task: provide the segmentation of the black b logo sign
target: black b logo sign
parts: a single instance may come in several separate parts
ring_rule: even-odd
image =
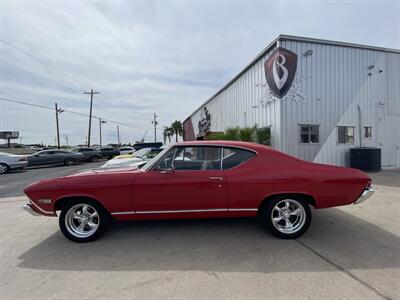
[[[275,96],[281,98],[287,93],[291,86],[296,72],[297,64],[297,55],[294,53],[284,48],[280,47],[273,51],[264,64],[265,74],[268,86]]]

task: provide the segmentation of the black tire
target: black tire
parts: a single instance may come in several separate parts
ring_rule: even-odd
[[[4,163],[0,163],[0,174],[4,174],[10,171],[10,167],[6,164]]]
[[[69,166],[74,165],[76,163],[75,159],[71,158],[67,158],[64,162],[64,165]]]
[[[61,213],[59,219],[59,226],[61,231],[65,237],[72,241],[79,243],[84,243],[93,241],[97,239],[104,233],[108,226],[111,218],[109,213],[100,205],[95,201],[87,199],[77,199],[70,202],[62,208]],[[87,205],[96,210],[98,217],[97,228],[94,232],[87,236],[81,236],[77,233],[73,234],[73,230],[69,222],[69,215],[78,207],[82,205],[84,206]],[[79,225],[80,221],[76,219],[76,225]]]
[[[91,162],[98,162],[99,158],[98,156],[92,156],[90,159]]]
[[[312,219],[311,211],[309,205],[302,197],[296,196],[279,196],[265,202],[261,210],[261,219],[264,226],[266,226],[269,231],[276,236],[283,239],[294,239],[299,237],[305,233],[309,227]],[[297,226],[287,227],[286,218],[288,218],[290,223],[297,224]],[[286,203],[290,203],[287,210]],[[295,215],[291,215],[292,212]]]

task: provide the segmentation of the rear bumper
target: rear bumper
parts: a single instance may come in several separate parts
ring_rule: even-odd
[[[375,190],[371,187],[366,187],[360,196],[354,203],[355,204],[359,204],[363,202],[369,198],[374,194]]]

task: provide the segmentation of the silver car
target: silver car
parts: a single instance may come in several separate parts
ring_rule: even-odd
[[[26,156],[21,155],[17,155],[1,152],[0,153],[0,174],[2,174],[6,173],[11,170],[13,170],[22,169],[26,167],[28,163]]]

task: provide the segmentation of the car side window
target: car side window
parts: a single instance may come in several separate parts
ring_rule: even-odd
[[[172,164],[176,148],[173,148],[159,161],[154,170],[159,171],[164,170],[168,170],[172,169]]]
[[[242,149],[234,148],[229,148],[224,147],[223,150],[223,156],[222,169],[225,170],[238,166],[243,163],[247,161],[256,155],[254,152]]]
[[[173,163],[175,170],[221,170],[221,147],[216,147],[198,146],[196,147],[178,147],[175,156]]]

